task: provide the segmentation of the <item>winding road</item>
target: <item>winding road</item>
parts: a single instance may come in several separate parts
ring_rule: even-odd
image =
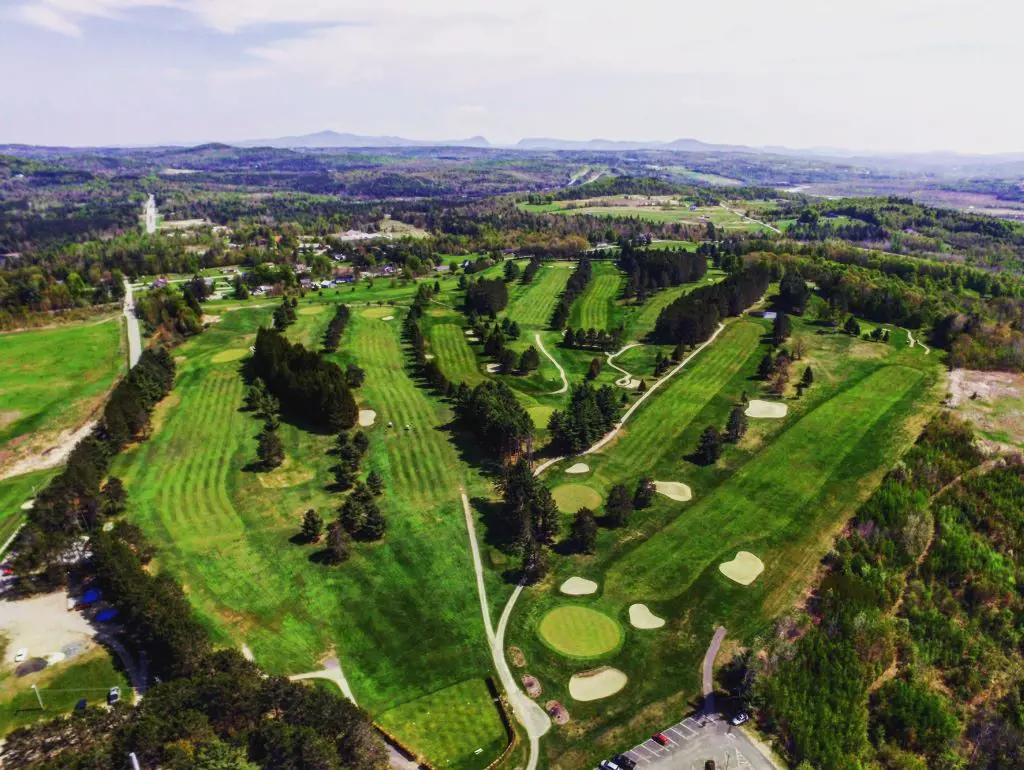
[[[923,342],[915,339],[911,331],[908,328],[907,330],[909,346],[911,349],[917,345],[924,349],[925,355],[930,354],[930,348],[926,346]]]
[[[607,363],[613,368],[624,376],[615,382],[617,386],[625,388],[629,387],[630,381],[634,379],[631,373],[620,367],[614,363],[614,359],[629,350],[642,344],[635,342],[624,346],[614,353],[606,353]]]
[[[551,728],[551,720],[545,711],[519,688],[504,656],[504,635],[513,607],[523,589],[523,584],[518,585],[506,605],[498,624],[497,632],[493,629],[486,593],[483,571],[471,506],[464,490],[460,490],[473,561],[483,621],[494,665],[517,720],[526,730],[529,742],[529,758],[525,770],[535,770],[539,759],[539,740]]]
[[[540,333],[535,333],[535,341],[542,354],[550,360],[558,370],[563,383],[560,389],[551,392],[549,395],[557,395],[567,392],[569,385],[567,377],[563,368],[551,354],[546,349],[543,344]]]

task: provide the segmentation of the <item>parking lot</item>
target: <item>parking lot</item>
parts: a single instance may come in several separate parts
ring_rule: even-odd
[[[712,759],[716,761],[716,770],[734,770],[739,767],[754,770],[778,770],[777,766],[746,735],[741,728],[732,726],[717,715],[697,715],[683,720],[662,731],[670,743],[662,747],[651,738],[623,753],[637,763],[637,770],[703,770],[705,761]]]

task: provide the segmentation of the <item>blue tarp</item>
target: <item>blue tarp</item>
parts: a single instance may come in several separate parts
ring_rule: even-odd
[[[91,604],[97,602],[100,598],[100,592],[95,589],[88,589],[83,595],[80,601],[81,604]]]
[[[107,622],[113,620],[118,614],[116,609],[112,608],[111,609],[107,609],[97,614],[96,619],[100,622]]]

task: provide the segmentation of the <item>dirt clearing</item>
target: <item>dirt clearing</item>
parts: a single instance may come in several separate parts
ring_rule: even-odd
[[[70,658],[67,650],[83,652],[95,645],[92,640],[95,630],[81,613],[67,610],[68,594],[63,591],[16,601],[7,601],[0,603],[0,632],[10,639],[3,665],[14,666],[13,657],[19,649],[27,649],[29,658],[41,658],[59,652]]]
[[[949,404],[978,427],[980,433],[987,439],[1008,448],[1024,448],[1024,375],[1004,372],[990,372],[960,369],[955,369],[949,373],[948,387],[950,395]]]

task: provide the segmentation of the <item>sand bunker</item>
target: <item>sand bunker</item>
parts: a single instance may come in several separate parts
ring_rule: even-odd
[[[628,681],[626,674],[619,670],[611,667],[602,667],[580,673],[572,676],[569,683],[569,693],[576,701],[592,701],[608,697],[615,694],[624,688]]]
[[[368,427],[374,424],[377,414],[374,410],[359,410],[358,423],[360,427]]]
[[[671,482],[655,481],[655,491],[675,501],[684,502],[692,499],[692,491],[690,487],[685,484],[678,482]]]
[[[559,590],[564,594],[568,595],[577,596],[588,595],[596,593],[598,589],[598,585],[596,582],[576,576],[568,578],[561,586]]]
[[[615,382],[620,387],[627,389],[634,389],[638,388],[640,384],[640,380],[635,378],[621,378]]]
[[[211,359],[213,363],[221,363],[230,362],[242,359],[250,353],[249,349],[245,348],[234,348],[221,351],[213,355]]]
[[[648,630],[660,628],[665,625],[665,620],[654,615],[645,604],[634,604],[629,607],[629,619],[632,626],[639,629]]]
[[[590,468],[587,464],[583,463],[576,463],[564,471],[568,474],[583,474],[589,472]]]
[[[779,419],[785,417],[788,411],[788,406],[783,403],[758,400],[751,400],[745,413],[748,417]]]
[[[435,356],[432,354],[425,354],[424,358],[428,361],[430,360],[434,360]]]
[[[34,498],[27,501],[20,506],[21,510],[31,510],[34,506],[35,500]]]
[[[479,338],[475,335],[471,334],[466,337],[467,341],[472,342],[479,342]]]
[[[469,337],[476,336],[474,330],[470,329],[468,329],[464,331],[465,336]]]
[[[742,585],[750,585],[764,570],[764,564],[755,554],[741,550],[733,560],[719,565],[720,571],[728,578]]]
[[[386,322],[389,321],[394,320],[394,316],[390,315],[381,318],[381,320]]]
[[[487,372],[493,374],[498,372],[501,368],[499,364],[491,363],[486,365]]]

